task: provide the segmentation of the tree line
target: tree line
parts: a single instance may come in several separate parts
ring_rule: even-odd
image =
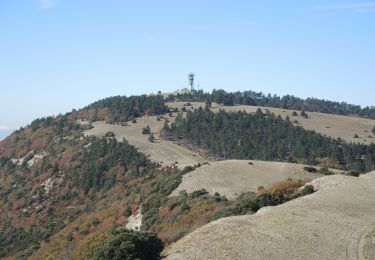
[[[142,95],[140,96],[116,96],[103,99],[95,102],[84,108],[81,112],[84,111],[96,110],[95,119],[93,120],[104,120],[98,111],[107,109],[112,122],[125,122],[144,115],[161,115],[169,111],[162,96],[158,95],[152,96]]]
[[[189,111],[184,118],[181,113],[176,117],[176,121],[170,126],[166,123],[161,131],[165,137],[177,140],[184,139],[195,145],[207,149],[217,156],[223,159],[253,159],[304,163],[316,165],[324,161],[332,167],[355,170],[363,172],[375,169],[375,144],[367,145],[346,142],[340,138],[335,139],[322,135],[310,130],[306,130],[299,126],[294,126],[291,122],[271,113],[263,114],[260,108],[254,115],[242,111],[236,112],[226,112],[222,109],[217,113],[201,108],[193,112]]]
[[[229,105],[239,104],[244,105],[261,106],[304,111],[317,112],[344,115],[352,115],[366,118],[375,119],[375,106],[368,106],[363,108],[358,105],[349,104],[345,102],[338,102],[314,98],[301,99],[292,95],[278,96],[269,94],[267,95],[261,92],[249,91],[226,92],[225,90],[214,90],[210,93],[206,93],[201,90],[190,93],[183,94],[171,95],[166,99],[169,101],[202,102],[215,102],[220,104]]]
[[[150,164],[145,156],[139,152],[125,140],[122,142],[117,142],[116,138],[110,136],[108,133],[107,136],[102,138],[91,138],[90,146],[85,150],[80,159],[81,163],[81,173],[75,181],[76,186],[81,189],[86,193],[92,189],[94,191],[99,191],[102,189],[108,190],[115,185],[119,174],[126,175],[124,174],[138,176],[143,172],[140,170]]]

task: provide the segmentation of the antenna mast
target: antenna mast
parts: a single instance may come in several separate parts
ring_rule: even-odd
[[[195,74],[191,73],[189,75],[188,73],[189,85],[189,90],[190,92],[194,91],[194,80]]]

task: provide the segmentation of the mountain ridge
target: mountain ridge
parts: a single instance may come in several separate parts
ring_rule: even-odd
[[[305,165],[298,167],[301,174],[296,173],[293,180],[288,180],[288,175],[281,178],[270,177],[265,187],[259,187],[265,184],[255,180],[235,198],[218,193],[218,186],[213,185],[213,190],[205,190],[203,186],[196,190],[176,192],[170,196],[190,172],[197,171],[216,164],[217,156],[207,157],[198,150],[190,149],[186,135],[172,141],[165,130],[175,124],[181,124],[187,115],[210,109],[219,115],[220,108],[237,111],[244,106],[223,106],[210,101],[198,103],[188,102],[169,102],[161,96],[112,97],[95,102],[82,109],[58,116],[36,119],[27,126],[14,132],[0,143],[0,236],[8,238],[0,243],[0,257],[27,259],[46,259],[51,258],[88,259],[101,254],[120,238],[133,236],[120,230],[132,219],[142,217],[141,232],[155,232],[167,246],[195,229],[223,216],[250,214],[265,206],[281,204],[314,191],[309,188],[302,190],[307,180],[301,180],[311,171],[320,174],[335,174],[333,170],[328,169],[332,164],[323,158],[315,162],[317,167]],[[358,175],[365,173],[365,169],[359,168],[359,173],[348,167],[338,172],[342,174]],[[307,113],[307,119],[299,114],[295,119],[313,121],[316,116]],[[272,112],[253,111],[259,113],[259,120],[265,120]],[[133,239],[143,239],[149,236],[135,235]],[[250,174],[252,167],[248,164],[249,169],[240,174]],[[214,150],[206,149],[206,153],[214,155]],[[287,119],[280,116],[280,126]],[[288,122],[290,129],[299,127]],[[369,125],[365,127],[369,136],[371,130]],[[272,166],[271,162],[258,162]],[[371,147],[363,143],[361,147]],[[351,144],[356,148],[360,144]],[[249,186],[260,188],[255,190]]]

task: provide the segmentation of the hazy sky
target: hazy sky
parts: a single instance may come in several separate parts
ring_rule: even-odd
[[[315,97],[366,105],[375,105],[375,1],[335,0],[188,0],[153,1],[104,0],[0,0],[0,135],[26,124],[37,117],[67,112],[74,108],[80,108],[97,99],[120,94],[126,95],[175,90],[186,86],[188,73],[194,71],[202,89],[222,88],[228,90],[254,90],[281,95],[292,94],[301,97]]]

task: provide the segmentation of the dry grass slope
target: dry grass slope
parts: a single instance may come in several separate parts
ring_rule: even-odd
[[[216,192],[226,196],[229,199],[234,199],[242,193],[250,191],[255,192],[257,191],[259,186],[267,187],[277,182],[285,181],[290,178],[293,179],[313,179],[323,176],[315,173],[308,173],[303,170],[305,165],[288,163],[259,161],[239,160],[227,160],[225,161],[220,161],[205,165],[183,176],[182,182],[176,190],[172,194],[172,196],[177,196],[181,190],[185,190],[190,193],[203,188],[212,194]]]
[[[164,124],[164,120],[158,121],[156,116],[146,116],[137,119],[137,123],[131,123],[130,121],[128,126],[124,126],[112,124],[108,124],[104,122],[100,121],[93,123],[94,128],[91,129],[85,132],[86,135],[92,135],[100,137],[105,135],[108,132],[113,132],[118,140],[121,141],[126,138],[130,144],[135,146],[141,152],[149,156],[152,161],[160,163],[164,165],[170,165],[176,162],[180,168],[190,165],[190,166],[205,162],[207,161],[196,153],[176,144],[160,139],[159,136],[160,131]],[[148,136],[142,134],[142,129],[148,125],[157,140],[153,143],[148,141]],[[174,118],[170,118],[171,121]]]
[[[264,209],[254,215],[224,218],[201,227],[165,250],[166,259],[318,259],[374,259],[375,216],[375,172],[371,172],[358,178],[341,175],[333,175],[320,178],[311,182],[320,189],[312,195],[299,198],[281,205]]]

